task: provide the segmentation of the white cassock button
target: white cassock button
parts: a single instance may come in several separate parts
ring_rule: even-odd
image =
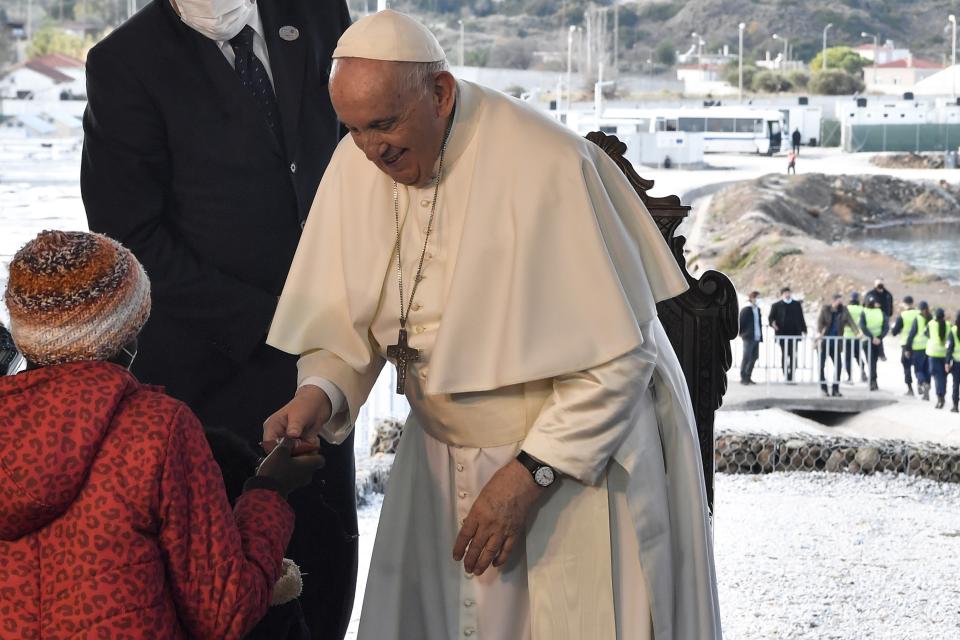
[[[419,375],[421,379],[426,380],[427,378],[427,373],[425,370],[421,370]]]
[[[429,207],[431,203],[430,200],[424,199],[420,201],[421,206],[427,208],[425,207]]]
[[[464,629],[464,636],[468,637],[473,635],[475,631],[472,627],[468,627]]]
[[[473,606],[476,603],[471,599],[466,599],[464,602],[464,606],[468,608]]]
[[[474,576],[473,575],[469,573],[465,573],[465,578],[468,580],[472,580]]]
[[[462,472],[464,470],[464,466],[461,464],[457,464],[456,467],[458,472]]]
[[[425,328],[423,326],[419,325],[415,327],[415,332],[416,334],[420,334],[424,332],[425,330]]]
[[[297,167],[296,163],[294,162],[293,161],[290,165],[290,172],[292,173],[296,173]]]
[[[458,494],[461,499],[465,499],[468,495],[467,492],[463,491],[460,491]]]

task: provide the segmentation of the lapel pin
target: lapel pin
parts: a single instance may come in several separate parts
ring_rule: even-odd
[[[288,26],[282,26],[279,30],[279,35],[283,40],[288,41],[293,41],[299,38],[300,32],[295,26]]]

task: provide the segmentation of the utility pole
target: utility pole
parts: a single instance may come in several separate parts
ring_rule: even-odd
[[[833,25],[832,23],[828,23],[825,27],[823,31],[822,54],[822,61],[821,70],[826,71],[828,67],[827,56],[827,32]]]
[[[955,99],[957,94],[956,85],[956,79],[957,71],[956,67],[957,33],[957,20],[955,14],[950,14],[948,17],[948,21],[952,27],[952,38],[951,61],[952,94]]]
[[[618,78],[618,63],[619,41],[619,2],[614,2],[614,26],[613,49],[613,74],[614,78]]]
[[[743,84],[743,42],[745,23],[741,22],[738,26],[739,43],[738,66],[738,101],[742,104]]]

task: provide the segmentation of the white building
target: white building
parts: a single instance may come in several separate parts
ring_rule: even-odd
[[[910,50],[896,47],[893,41],[888,40],[875,48],[873,44],[864,44],[855,48],[854,51],[864,58],[876,64],[882,65],[901,60],[907,60],[911,55]]]
[[[48,54],[11,67],[0,79],[0,97],[8,99],[35,100],[45,101],[60,100],[63,93],[78,96],[85,95],[85,67],[82,61],[60,54]]]
[[[890,94],[896,94],[912,90],[916,84],[943,69],[942,65],[932,61],[915,58],[911,55],[906,58],[892,61],[869,67],[863,69],[865,83],[867,91]]]
[[[960,94],[960,65],[955,65],[941,70],[926,78],[918,82],[913,89],[914,94],[918,96],[956,96]]]

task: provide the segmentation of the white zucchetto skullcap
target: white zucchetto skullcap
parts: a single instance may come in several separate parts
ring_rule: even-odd
[[[445,60],[445,54],[433,33],[426,27],[414,19],[400,12],[387,9],[362,18],[349,27],[342,35],[332,56],[335,59],[348,57],[400,62],[437,62]]]

